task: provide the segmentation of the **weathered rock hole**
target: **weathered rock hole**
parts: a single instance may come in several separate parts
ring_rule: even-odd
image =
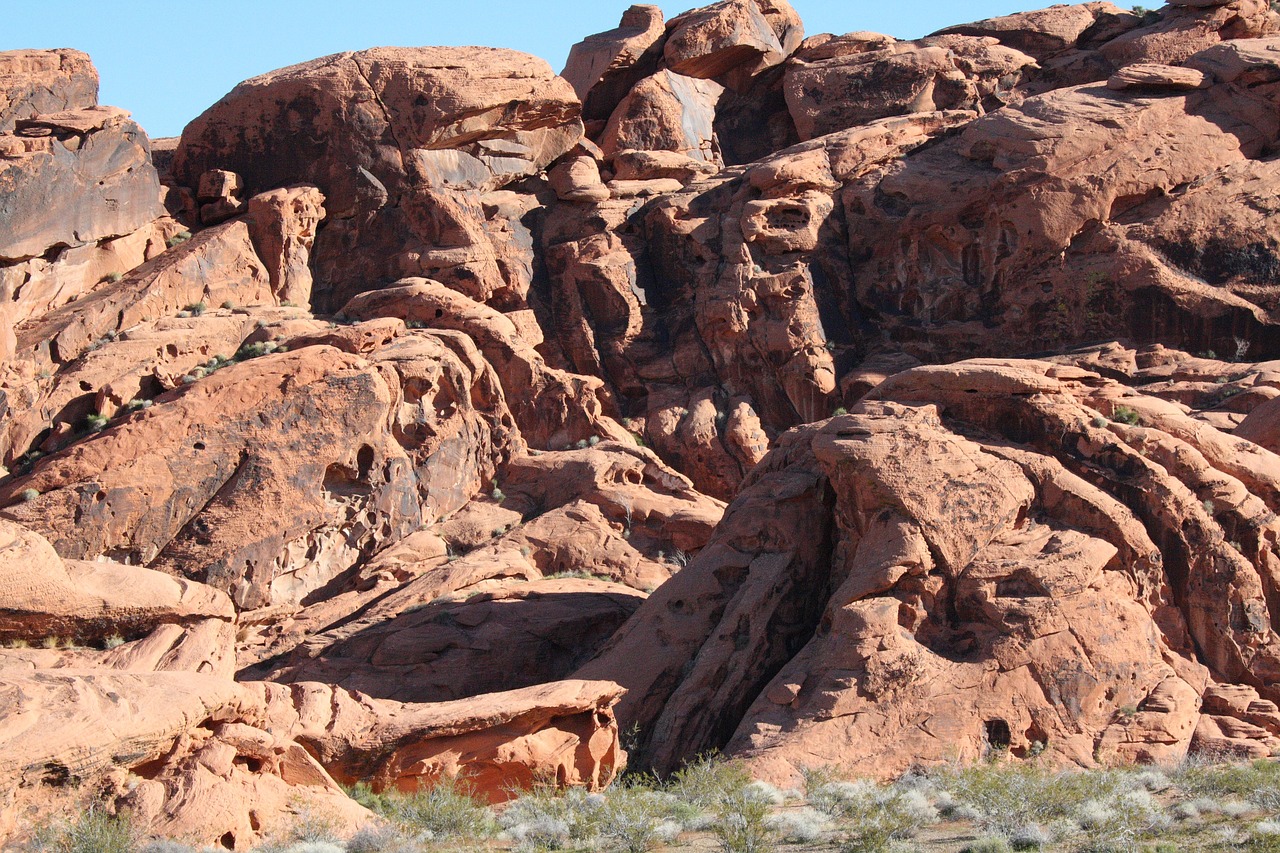
[[[994,749],[1007,749],[1011,742],[1011,730],[1008,722],[1002,719],[985,720],[984,726],[986,739],[989,746]]]
[[[230,850],[234,850],[236,841],[233,832],[226,832],[219,840],[219,844],[225,849]]]

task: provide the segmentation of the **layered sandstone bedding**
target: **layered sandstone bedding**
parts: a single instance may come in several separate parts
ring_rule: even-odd
[[[246,80],[173,139],[152,142],[124,110],[100,105],[90,59],[73,50],[0,52],[0,766],[0,837],[18,842],[43,816],[91,797],[152,833],[246,850],[299,810],[323,810],[343,832],[376,821],[342,786],[413,789],[461,773],[492,802],[536,781],[601,790],[628,764],[667,773],[709,749],[742,758],[757,776],[787,786],[816,765],[882,778],[1000,750],[1065,766],[1175,761],[1195,752],[1265,757],[1280,747],[1280,117],[1280,17],[1262,0],[1176,3],[1146,16],[1094,1],[966,24],[911,42],[869,32],[810,36],[783,0],[725,0],[666,21],[653,5],[627,9],[618,28],[576,44],[563,73],[514,50],[385,47],[330,56]]]

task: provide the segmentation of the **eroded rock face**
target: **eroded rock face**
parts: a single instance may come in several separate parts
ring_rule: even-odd
[[[795,10],[776,0],[726,0],[665,21],[656,6],[631,7],[617,29],[578,44],[561,79],[532,57],[480,48],[378,49],[332,56],[251,79],[154,151],[122,111],[96,106],[93,68],[75,51],[0,53],[0,172],[11,177],[0,291],[0,573],[11,618],[0,626],[0,701],[13,724],[0,737],[0,838],[11,844],[68,794],[72,777],[155,832],[238,848],[261,842],[299,808],[322,810],[347,830],[371,819],[336,783],[412,789],[461,772],[495,801],[537,778],[598,789],[623,765],[618,726],[641,725],[640,763],[666,770],[715,747],[788,784],[815,757],[873,776],[1003,749],[1064,764],[1175,759],[1196,750],[1264,757],[1280,748],[1277,400],[1280,358],[1275,152],[1280,144],[1280,18],[1260,0],[1179,4],[1143,15],[1092,2],[965,24],[910,43],[866,31],[806,38]]]
[[[571,48],[561,76],[571,84],[583,105],[583,119],[590,121],[605,121],[636,82],[655,71],[665,31],[663,13],[659,7],[650,5],[634,5],[624,12],[618,28],[588,37]]]
[[[149,140],[123,109],[96,106],[97,77],[87,57],[72,50],[54,53],[13,52],[0,55],[0,93],[9,81],[8,106],[0,94],[0,301],[9,304],[10,323],[19,323],[81,296],[124,262],[135,265],[161,251],[165,230],[152,224],[164,214],[157,173],[150,161]],[[26,73],[3,73],[16,67]]]
[[[723,746],[778,782],[788,780],[817,755],[854,772],[890,777],[914,764],[978,757],[993,745],[1021,754],[1038,742],[1061,759],[1086,766],[1109,755],[1128,760],[1165,760],[1181,756],[1198,739],[1253,755],[1274,747],[1274,725],[1231,741],[1231,727],[1201,720],[1200,701],[1219,683],[1273,684],[1280,644],[1273,615],[1278,457],[1189,418],[1179,407],[1082,370],[1039,362],[987,362],[908,370],[886,381],[849,415],[790,432],[754,472],[711,541],[689,568],[658,590],[582,676],[615,677],[629,692],[618,709],[621,720],[653,733],[642,759],[660,768],[676,766],[681,756]],[[1231,718],[1233,704],[1221,701],[1205,712]]]
[[[235,849],[288,830],[291,812],[304,807],[324,813],[336,832],[350,832],[374,820],[371,814],[348,798],[334,780],[375,779],[380,788],[395,785],[411,789],[445,775],[467,774],[479,794],[500,802],[514,786],[529,785],[536,774],[549,767],[570,783],[597,789],[609,783],[623,760],[610,707],[619,694],[615,685],[571,682],[490,696],[482,702],[417,705],[370,699],[322,685],[238,684],[228,679],[189,673],[20,673],[4,669],[0,700],[11,725],[0,740],[0,766],[4,767],[7,831],[27,829],[21,821],[46,814],[49,804],[30,801],[22,790],[77,780],[99,784],[147,831]]]
[[[53,51],[31,50],[16,50],[0,52],[0,133],[12,133],[16,121],[31,118],[36,115],[91,108],[97,106],[99,79],[88,55],[80,51],[64,49]]]
[[[422,255],[441,245],[457,249],[478,245],[476,234],[441,240],[440,229],[462,227],[471,220],[450,210],[451,205],[476,203],[467,195],[455,197],[454,190],[492,189],[537,172],[574,146],[582,134],[579,102],[572,88],[542,61],[513,51],[483,48],[382,48],[327,57],[247,80],[186,128],[172,167],[178,181],[193,187],[208,169],[228,169],[241,175],[250,194],[297,182],[315,184],[325,194],[331,223],[319,236],[317,273],[320,304],[332,310],[372,283],[430,271],[430,267],[406,268],[409,254]]]
[[[958,36],[937,36],[917,42],[897,42],[882,49],[802,62],[788,69],[784,83],[788,106],[802,140],[808,139],[895,115],[955,109],[995,109],[1008,99],[1022,69],[1035,64],[1032,57],[1002,45],[994,39]]]

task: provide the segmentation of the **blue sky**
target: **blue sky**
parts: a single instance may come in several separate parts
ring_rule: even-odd
[[[223,0],[205,3],[135,0],[122,4],[88,0],[58,3],[7,3],[0,32],[0,49],[72,47],[91,53],[102,79],[101,102],[129,109],[152,137],[179,135],[183,126],[242,80],[270,70],[331,53],[383,45],[486,45],[519,49],[545,58],[558,73],[572,44],[587,35],[615,27],[629,0],[363,0]],[[804,20],[807,34],[869,30],[913,38],[952,24],[1050,5],[1053,0],[917,0],[911,3],[858,0],[790,0]],[[669,18],[693,6],[695,2],[658,2]]]

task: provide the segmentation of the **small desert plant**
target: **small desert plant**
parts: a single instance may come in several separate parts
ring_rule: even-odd
[[[110,650],[118,647],[122,645],[127,641],[119,634],[114,634],[107,637],[103,640],[104,649]]]
[[[942,772],[933,779],[939,787],[948,792],[958,805],[971,810],[982,829],[1016,842],[1018,836],[1040,828],[1062,826],[1074,820],[1083,806],[1091,800],[1109,802],[1122,792],[1132,789],[1134,783],[1127,775],[1113,771],[1100,771],[1091,773],[1051,772],[1034,765],[981,764]]]
[[[192,238],[192,233],[187,230],[183,230],[169,237],[166,241],[166,244],[170,249],[185,242]]]
[[[20,500],[25,503],[28,503],[38,499],[41,495],[40,491],[34,488],[26,488],[19,495]]]
[[[513,801],[502,813],[499,822],[508,835],[517,842],[518,848],[529,849],[560,849],[570,844],[588,841],[596,835],[600,814],[605,798],[599,794],[591,794],[580,788],[559,792],[552,785],[540,784]]]
[[[700,755],[671,776],[666,787],[667,791],[683,802],[703,811],[713,811],[725,798],[742,790],[752,781],[744,766],[737,762],[723,760],[714,754]]]
[[[1202,760],[1189,759],[1174,772],[1171,781],[1182,792],[1194,798],[1190,802],[1200,811],[1221,810],[1207,807],[1221,799],[1242,798],[1254,803],[1261,809],[1274,814],[1280,814],[1280,762],[1265,759],[1246,763],[1215,764]]]
[[[939,815],[922,791],[895,786],[881,786],[869,781],[852,782],[832,781],[810,789],[808,797],[813,807],[841,821],[848,821],[851,827],[849,837],[841,849],[850,853],[869,853],[886,850],[895,842],[912,837],[923,827],[936,822]]]
[[[607,849],[635,853],[643,853],[654,848],[660,841],[671,841],[679,834],[680,825],[664,819],[665,805],[660,795],[642,785],[623,785],[614,789],[606,798],[597,815],[597,832]]]
[[[109,815],[95,805],[71,820],[43,828],[37,831],[33,848],[40,853],[133,853],[136,846],[136,834],[127,816],[123,815]]]
[[[187,305],[184,310],[190,313],[191,316],[199,316],[207,311],[207,304],[202,301]]]
[[[105,276],[105,281],[109,283],[115,283],[121,281],[123,278],[123,274],[117,271],[113,271]]]
[[[106,416],[95,412],[86,416],[85,421],[85,427],[88,432],[98,432],[104,430],[107,426],[110,419]]]
[[[140,398],[133,398],[125,406],[126,411],[132,412],[146,409],[153,405],[153,401],[148,399]]]
[[[260,341],[249,344],[244,344],[237,352],[234,358],[237,360],[246,360],[255,358],[275,352],[279,350],[278,345],[273,341]]]
[[[1140,789],[1121,792],[1114,797],[1089,800],[1079,808],[1076,819],[1085,837],[1080,849],[1092,853],[1118,853],[1135,849],[1140,839],[1168,824],[1168,818],[1149,792]]]
[[[1139,413],[1135,410],[1126,406],[1116,406],[1111,416],[1113,421],[1130,425],[1135,425],[1139,424],[1141,419]]]
[[[846,407],[841,406],[834,409],[831,416],[838,416],[847,415],[848,411]]]
[[[808,844],[819,840],[833,825],[826,815],[812,808],[806,807],[793,811],[788,811],[770,816],[766,822],[769,829],[778,837],[787,843]]]
[[[769,805],[765,800],[752,794],[745,786],[723,795],[716,805],[715,813],[716,817],[712,830],[722,851],[726,853],[764,853],[773,849],[773,834],[768,825]]]
[[[1007,839],[999,837],[980,838],[968,845],[963,849],[962,853],[1013,853],[1013,849]]]
[[[433,785],[410,794],[391,798],[387,815],[405,830],[420,834],[432,840],[482,837],[493,833],[492,818],[487,809],[476,800],[474,793],[465,780],[443,777]]]

